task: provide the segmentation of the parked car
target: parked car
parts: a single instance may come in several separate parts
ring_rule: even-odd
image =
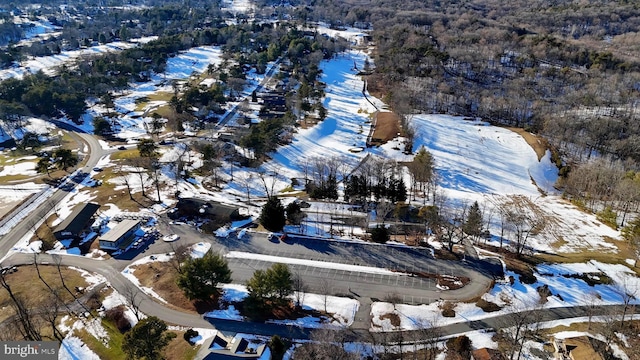
[[[176,234],[168,234],[170,235],[166,235],[161,239],[166,242],[172,242],[178,240],[180,237]]]

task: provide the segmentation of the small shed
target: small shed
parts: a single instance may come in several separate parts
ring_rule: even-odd
[[[135,233],[140,227],[140,220],[126,219],[117,224],[114,228],[101,236],[99,240],[99,248],[105,250],[116,250],[124,248],[130,244],[135,237]]]
[[[57,240],[72,239],[76,240],[82,238],[87,234],[86,230],[90,228],[94,221],[93,217],[101,205],[94,203],[84,203],[76,206],[68,217],[66,218],[54,229],[53,234]]]

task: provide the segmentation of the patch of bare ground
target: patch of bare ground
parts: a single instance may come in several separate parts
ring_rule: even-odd
[[[375,127],[369,145],[376,146],[384,144],[389,141],[397,137],[400,131],[400,118],[395,113],[391,112],[378,112],[374,115],[376,118],[375,123]]]
[[[383,320],[387,319],[390,321],[391,325],[395,327],[399,327],[401,325],[401,321],[399,316],[397,314],[393,313],[388,313],[380,316],[380,319]]]
[[[51,292],[38,277],[35,266],[31,265],[17,266],[18,271],[4,275],[7,283],[10,285],[12,292],[25,301],[28,308],[37,308],[45,306],[50,303]],[[57,291],[62,300],[68,303],[73,300],[73,296],[65,290],[56,266],[39,265],[41,276],[50,287]],[[86,287],[89,285],[78,271],[61,266],[61,271],[65,286],[75,293],[75,287]],[[3,321],[14,314],[12,303],[6,290],[0,291],[0,321]],[[82,294],[73,294],[80,298]]]
[[[105,182],[100,186],[95,188],[89,193],[92,197],[91,201],[100,204],[106,204],[108,203],[116,205],[119,209],[136,212],[143,208],[148,208],[155,204],[155,200],[151,198],[144,196],[139,192],[135,193],[130,197],[126,189],[115,190],[115,185]],[[104,172],[108,172],[106,168]],[[135,189],[133,190],[137,191],[140,189]],[[153,194],[155,194],[155,190],[154,188]]]
[[[521,128],[508,127],[506,128],[518,134],[523,137],[523,138],[527,143],[535,152],[537,156],[539,161],[545,156],[547,148],[549,150],[549,145],[546,139],[531,133]]]
[[[174,360],[189,360],[194,359],[197,352],[201,345],[192,345],[187,341],[184,338],[185,331],[170,330],[175,333],[176,337],[170,341],[167,347],[163,351],[165,359]]]
[[[367,85],[367,89],[368,93],[377,98],[382,100],[386,96],[387,92],[385,84],[380,80],[381,78],[375,74],[373,74],[366,77]]]
[[[318,117],[312,116],[305,116],[303,120],[299,121],[298,122],[299,127],[302,129],[307,129],[312,127],[316,125],[321,121]]]
[[[168,262],[153,262],[132,267],[134,274],[139,280],[141,285],[152,289],[163,299],[167,301],[167,305],[175,309],[192,313],[202,313],[213,310],[218,308],[217,300],[213,298],[210,302],[193,301],[188,299],[177,285],[176,281],[178,274],[177,270]]]
[[[492,302],[484,300],[485,299],[481,298],[476,302],[476,306],[480,308],[485,312],[493,312],[501,310],[502,308],[498,305]]]
[[[442,287],[451,290],[459,289],[465,286],[470,282],[470,278],[463,276],[458,276],[437,274],[433,273],[421,272],[411,272],[410,275],[422,278],[435,279],[437,284]]]

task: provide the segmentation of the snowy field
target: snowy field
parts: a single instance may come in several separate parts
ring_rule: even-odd
[[[503,309],[488,314],[473,303],[455,303],[456,317],[443,317],[440,302],[419,306],[396,304],[395,311],[392,303],[376,302],[371,306],[372,330],[377,331],[404,330],[418,329],[425,326],[440,326],[483,319],[488,317],[536,308],[551,308],[590,305],[604,305],[619,304],[623,302],[623,289],[632,293],[640,293],[640,281],[626,266],[601,263],[593,260],[583,264],[551,264],[538,266],[536,274],[538,281],[533,284],[524,284],[519,281],[519,275],[508,271],[506,277],[514,276],[515,281],[513,286],[508,282],[498,283],[487,293],[482,296],[484,300],[495,303]],[[615,284],[609,285],[599,284],[591,286],[581,279],[575,277],[585,274],[606,274],[614,277]],[[547,285],[552,295],[542,305],[537,288]],[[396,314],[400,320],[400,326],[392,326],[386,314]]]
[[[617,248],[605,239],[620,239],[620,234],[561,199],[553,188],[558,174],[547,153],[539,162],[534,150],[516,133],[479,121],[444,115],[419,114],[412,117],[411,122],[416,132],[414,151],[423,145],[434,155],[441,192],[455,204],[469,204],[476,200],[493,216],[489,221],[493,244],[500,229],[495,207],[515,197],[526,198],[531,209],[544,216],[548,224],[544,232],[531,237],[529,245],[536,251],[577,252],[588,249],[604,252],[616,252]],[[288,186],[291,178],[303,176],[305,164],[320,156],[338,158],[352,169],[368,154],[405,161],[412,158],[393,148],[401,148],[402,139],[396,139],[383,146],[354,153],[350,149],[365,146],[371,113],[376,110],[362,95],[363,83],[352,66],[363,67],[367,54],[351,51],[321,63],[322,79],[327,85],[323,104],[328,110],[327,118],[312,128],[299,130],[291,144],[279,148],[259,170],[240,168],[233,169],[234,178],[247,182],[251,197],[265,197],[264,187],[258,172],[273,174],[274,190],[279,191]],[[536,306],[540,299],[537,288],[546,285],[552,293],[543,307],[560,307],[581,305],[622,303],[621,287],[640,293],[640,282],[627,266],[590,261],[582,264],[540,264],[535,270],[538,281],[531,285],[522,284],[517,274],[506,272],[515,278],[514,286],[506,282],[497,284],[483,298],[504,307],[499,312],[487,314],[474,304],[459,303],[455,305],[456,317],[443,318],[437,304],[414,306],[376,302],[371,309],[373,331],[408,329],[475,320]],[[136,100],[159,91],[173,91],[167,81],[188,79],[193,73],[205,72],[209,64],[218,65],[222,61],[220,48],[200,47],[182,53],[168,60],[166,73],[154,75],[149,83],[136,85],[115,100],[116,108],[121,114],[121,136],[131,139],[146,135],[144,114],[165,102],[151,102],[141,111],[136,111]],[[48,57],[28,60],[19,68],[0,71],[0,78],[19,77],[28,72],[51,69],[86,54],[116,51],[136,45],[129,43],[114,43]],[[177,184],[183,195],[202,195],[226,203],[236,203],[246,196],[247,186],[239,180],[227,183],[221,192],[211,193],[202,189],[199,178]],[[359,305],[356,300],[328,296],[327,311],[335,315],[330,325],[350,326]],[[74,205],[89,201],[94,197],[88,179],[68,195],[56,211],[62,219],[69,215]],[[87,359],[96,358],[78,338],[69,334],[62,347],[63,359]],[[33,158],[4,166],[0,175],[23,174],[33,171]],[[248,295],[243,285],[224,285],[224,301],[239,301]],[[130,267],[151,261],[169,261],[168,255],[156,255],[131,264],[122,273],[136,285],[141,285]],[[324,311],[324,296],[305,293],[303,307]],[[580,278],[584,273],[596,277],[606,274],[615,284],[590,286]],[[497,347],[486,333],[471,333],[475,347]],[[355,40],[362,35],[351,29],[341,32],[319,26],[320,32]],[[237,310],[232,307],[212,312],[206,316],[241,320]],[[305,318],[289,324],[318,328],[327,324],[327,319]],[[104,337],[104,329],[92,322],[69,325],[86,328],[99,339]],[[250,11],[250,1],[234,0],[227,3],[238,12]],[[19,201],[22,195],[0,189],[0,202]],[[263,78],[250,73],[244,94],[248,95]],[[15,251],[37,251],[37,244],[26,245],[30,234],[14,247]],[[91,117],[106,111],[95,105],[86,117],[85,129],[91,130]],[[315,221],[308,229],[318,234],[327,234],[328,226]],[[201,257],[208,249],[206,242],[192,247],[192,257]],[[127,302],[115,292],[107,299],[105,307]],[[177,145],[172,149],[163,149],[163,159],[169,161],[181,150]],[[109,210],[101,212],[108,218],[121,211],[108,203]],[[163,182],[173,183],[173,176],[168,169],[163,169]],[[141,287],[146,293],[162,302],[167,302],[151,289]],[[400,320],[400,326],[392,326],[388,314],[395,314]],[[262,260],[285,263],[296,260],[271,257]],[[252,254],[232,252],[227,257],[256,257]],[[346,214],[346,210],[323,205],[325,209]],[[256,215],[260,207],[247,206],[247,211]],[[355,271],[367,272],[384,270],[359,267]],[[168,199],[174,188],[163,191],[162,197]],[[108,157],[100,161],[100,167],[110,166]],[[378,108],[385,107],[381,101],[371,98]],[[223,170],[228,179],[230,170],[225,163]],[[136,192],[140,185],[131,177]],[[221,235],[233,230],[223,228]],[[312,207],[321,207],[320,203],[313,203]],[[310,215],[309,220],[320,220]]]

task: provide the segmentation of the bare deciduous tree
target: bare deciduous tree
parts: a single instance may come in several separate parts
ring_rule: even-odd
[[[304,303],[305,294],[308,290],[308,288],[301,276],[297,271],[293,276],[293,286],[295,301],[295,305],[297,308],[301,308],[303,301]]]
[[[16,313],[16,324],[15,329],[19,332],[22,339],[30,341],[41,341],[42,337],[39,330],[39,326],[36,322],[32,314],[32,312],[22,295],[14,293],[6,278],[6,276],[3,272],[0,276],[0,286],[6,290],[11,300],[11,305],[14,309]]]
[[[140,306],[144,298],[141,293],[139,289],[132,284],[128,283],[123,291],[123,295],[129,304],[132,311],[137,320],[139,321],[141,317],[142,313],[140,310]]]

